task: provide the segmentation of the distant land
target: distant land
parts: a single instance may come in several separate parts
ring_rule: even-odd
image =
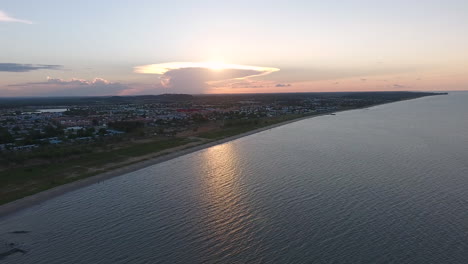
[[[264,101],[281,99],[282,100],[298,100],[310,98],[316,98],[337,97],[350,98],[355,97],[364,98],[368,97],[385,98],[390,100],[398,98],[407,98],[443,94],[448,94],[444,92],[439,93],[431,92],[384,91],[382,92],[322,92],[300,93],[264,93],[254,94],[250,93],[246,94],[202,94],[198,95],[182,94],[141,95],[131,96],[73,96],[65,97],[61,96],[53,97],[0,97],[0,108],[7,108],[13,106],[27,106],[48,105],[52,106],[63,105],[76,105],[97,104],[108,103],[167,102],[184,102],[191,101],[195,103],[200,101],[211,100],[247,100],[256,99]]]

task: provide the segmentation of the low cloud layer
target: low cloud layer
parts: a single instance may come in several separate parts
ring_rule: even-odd
[[[276,68],[261,67],[242,65],[215,63],[196,63],[182,62],[180,63],[168,63],[147,65],[135,67],[135,72],[139,73],[156,74],[160,74],[160,83],[163,87],[170,88],[172,93],[189,93],[191,94],[204,93],[214,87],[218,86],[221,82],[224,87],[231,87],[230,83],[235,83],[241,80],[266,75],[280,70]]]
[[[28,20],[21,19],[15,18],[11,16],[4,12],[5,11],[0,10],[0,22],[12,22],[28,24],[33,24],[33,22]]]
[[[55,78],[47,77],[47,82],[37,83],[35,84],[46,84],[44,83],[50,84],[69,85],[79,85],[77,86],[86,85],[105,85],[114,84],[102,78],[94,78],[96,79],[90,81],[82,79],[73,78],[69,81],[61,79]]]
[[[48,77],[46,81],[42,82],[35,82],[10,85],[8,87],[8,92],[17,96],[29,95],[34,96],[96,96],[117,95],[126,94],[133,89],[124,84],[113,82],[100,78],[96,78],[92,80],[88,80],[73,78],[69,80]]]
[[[58,70],[62,69],[63,66],[59,65],[55,65],[37,64],[27,64],[7,63],[0,63],[0,72],[27,72],[39,70]]]

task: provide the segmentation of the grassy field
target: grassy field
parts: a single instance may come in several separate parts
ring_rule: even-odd
[[[116,167],[104,167],[110,164],[117,164],[133,157],[139,157],[148,154],[157,152],[186,144],[194,141],[193,140],[178,138],[170,138],[172,139],[161,140],[145,143],[136,144],[117,149],[97,152],[81,155],[72,159],[62,161],[58,160],[54,162],[47,164],[9,169],[0,171],[0,205],[47,189],[83,178],[92,176],[107,171]]]

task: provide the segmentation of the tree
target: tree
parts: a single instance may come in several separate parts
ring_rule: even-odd
[[[14,139],[12,135],[10,134],[8,130],[4,128],[0,128],[0,144],[10,143],[14,141]]]
[[[135,131],[140,128],[142,128],[144,127],[144,123],[139,121],[115,121],[117,122],[112,122],[108,124],[108,126],[114,129],[127,132],[131,132]]]
[[[196,113],[192,115],[192,120],[197,123],[202,123],[208,121],[208,119],[201,114],[200,113]]]
[[[47,137],[54,137],[58,136],[63,135],[64,132],[63,131],[61,128],[53,126],[53,125],[48,124],[44,129],[44,136]]]
[[[93,135],[95,131],[95,128],[94,127],[90,127],[86,129],[86,134],[91,135]]]
[[[107,134],[107,130],[104,128],[100,128],[98,132],[98,135],[103,136]]]

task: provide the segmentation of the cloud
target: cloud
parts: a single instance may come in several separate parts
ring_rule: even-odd
[[[236,89],[239,88],[262,88],[271,86],[268,82],[262,81],[256,81],[244,80],[240,82],[234,82],[229,84],[231,89],[232,88]]]
[[[406,86],[399,84],[394,84],[393,87],[396,88],[405,88]]]
[[[231,84],[246,79],[266,75],[280,70],[275,68],[231,64],[227,64],[211,62],[191,63],[193,62],[174,62],[172,63],[154,64],[135,67],[135,72],[149,74],[160,74],[160,83],[163,87],[170,88],[171,92],[186,93],[203,93],[212,88],[219,87],[220,83],[224,87],[231,87]]]
[[[103,85],[114,84],[102,78],[95,78],[94,80],[90,81],[82,79],[73,78],[69,81],[67,81],[62,79],[47,77],[47,82],[43,82],[35,83],[33,84],[46,84],[44,83],[51,84],[70,85]]]
[[[0,10],[0,22],[12,22],[28,24],[33,24],[33,22],[28,20],[18,19],[10,16],[4,12],[5,11]]]
[[[266,75],[273,72],[279,71],[278,68],[253,66],[234,64],[229,64],[217,62],[169,62],[171,63],[152,64],[148,65],[138,66],[134,68],[136,73],[157,74],[164,74],[172,70],[182,69],[189,68],[200,68],[213,70],[218,71],[233,69],[240,70],[249,70],[256,71],[258,74],[254,76]]]
[[[169,71],[162,76],[161,77],[161,83],[164,87],[171,88],[174,92],[195,93],[204,93],[210,86],[223,81],[253,76],[259,74],[259,72],[251,70],[228,69],[221,71],[213,71],[209,69],[201,68],[183,68]]]
[[[0,72],[26,72],[38,70],[45,70],[43,69],[50,70],[58,70],[62,69],[63,66],[59,65],[55,65],[37,64],[27,64],[7,63],[0,63]]]
[[[230,80],[218,82],[216,83],[211,85],[211,87],[218,90],[220,89],[225,90],[226,88],[231,89],[240,89],[261,88],[270,88],[274,87],[274,83],[270,81],[260,80],[255,80],[243,79],[241,80]]]
[[[100,96],[111,95],[130,94],[133,88],[132,88],[127,85],[116,82],[111,82],[101,78],[96,78],[92,80],[89,80],[74,78],[67,80],[56,78],[47,77],[47,80],[43,82],[37,82],[9,85],[10,88],[8,92],[13,95],[20,96],[24,95],[33,96]]]
[[[280,84],[276,84],[275,87],[289,87],[293,85],[289,84],[286,84],[278,83]]]

